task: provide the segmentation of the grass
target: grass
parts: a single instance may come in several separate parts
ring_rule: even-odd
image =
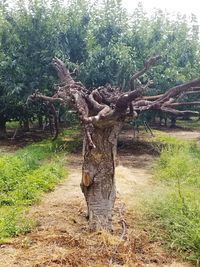
[[[178,140],[173,137],[160,136],[156,137],[166,144],[165,145],[154,169],[155,178],[159,180],[163,188],[162,194],[157,195],[150,204],[150,221],[152,221],[158,235],[162,234],[162,238],[170,248],[172,248],[184,257],[199,266],[200,260],[200,151],[195,142],[190,142]]]
[[[19,121],[9,121],[7,122],[6,123],[6,128],[9,129],[15,129],[19,127]]]
[[[78,126],[77,128],[73,127],[74,128],[70,128],[63,131],[62,135],[60,135],[60,138],[53,143],[53,150],[57,152],[64,151],[67,153],[73,153],[80,152],[82,148],[82,142],[80,136],[80,129]]]
[[[67,174],[64,170],[62,158],[64,149],[59,145],[64,142],[61,137],[59,140],[53,143],[47,140],[39,143],[29,145],[26,147],[18,150],[14,153],[5,153],[1,154],[0,163],[0,243],[4,242],[6,238],[12,237],[17,235],[20,233],[25,233],[31,229],[35,223],[27,215],[29,206],[39,201],[43,193],[50,191],[54,188],[56,184],[60,182]],[[71,136],[78,131],[70,130],[69,133],[65,132],[65,136]],[[71,140],[72,144],[73,140]]]
[[[196,119],[188,120],[177,120],[176,125],[187,129],[192,129],[196,130],[200,129],[200,120],[198,120],[195,118]]]
[[[153,142],[157,143],[161,145],[161,147],[165,146],[176,147],[181,147],[186,145],[187,143],[188,145],[188,141],[184,139],[179,139],[176,137],[162,132],[157,130],[154,130],[154,132],[155,136],[153,138],[152,136],[151,142]]]

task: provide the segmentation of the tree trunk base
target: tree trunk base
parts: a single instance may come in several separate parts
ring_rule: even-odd
[[[103,230],[112,231],[112,211],[114,206],[116,194],[115,181],[115,158],[116,152],[117,138],[119,130],[119,127],[102,128],[95,128],[92,134],[92,138],[95,142],[96,148],[91,149],[87,143],[85,144],[84,155],[84,160],[82,172],[82,177],[81,188],[86,200],[88,211],[89,225],[90,231],[94,231]]]
[[[4,120],[0,121],[0,139],[6,139],[7,138],[6,127],[6,121],[2,121]]]

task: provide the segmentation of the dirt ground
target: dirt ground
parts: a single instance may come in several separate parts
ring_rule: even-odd
[[[155,157],[151,150],[142,150],[133,151],[131,147],[127,148],[122,146],[119,150],[117,161],[116,174],[117,186],[118,190],[116,203],[114,211],[113,221],[114,231],[112,235],[104,232],[92,233],[88,233],[87,221],[85,215],[86,209],[84,199],[79,186],[81,177],[81,164],[82,160],[79,154],[74,154],[67,156],[66,161],[67,168],[70,173],[67,179],[52,192],[45,195],[40,204],[31,208],[31,217],[34,217],[38,222],[38,226],[29,234],[20,236],[14,239],[9,243],[0,246],[0,267],[50,267],[67,266],[71,267],[101,266],[154,267],[188,267],[192,265],[180,261],[180,259],[174,258],[163,249],[159,241],[155,241],[151,238],[151,234],[144,227],[140,225],[142,213],[140,208],[142,195],[148,197],[150,192],[158,190],[156,183],[152,180],[152,168]],[[181,131],[178,135],[185,138],[200,139],[200,133],[188,132]],[[128,134],[127,139],[132,138]]]

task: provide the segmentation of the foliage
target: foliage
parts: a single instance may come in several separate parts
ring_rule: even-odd
[[[130,75],[133,71],[134,65],[134,56],[135,54],[131,47],[127,42],[129,28],[128,23],[128,15],[127,11],[123,9],[121,1],[104,1],[102,5],[98,5],[94,10],[88,27],[87,40],[87,44],[88,58],[81,70],[84,83],[89,87],[104,85],[109,83],[123,87],[127,87]]]
[[[8,121],[12,119],[24,120],[32,116],[31,110],[26,108],[25,103],[28,96],[34,91],[39,88],[44,92],[51,93],[55,82],[54,72],[50,64],[53,56],[57,53],[59,53],[59,32],[61,31],[62,25],[60,21],[54,20],[54,16],[60,14],[61,8],[59,5],[60,0],[47,5],[47,1],[43,0],[37,1],[17,1],[16,5],[12,10],[6,5],[6,1],[0,3],[0,9],[1,17],[0,24],[1,28],[0,37],[1,38],[0,47],[0,121]]]
[[[199,39],[197,34],[199,27],[195,16],[192,15],[191,24],[187,21],[186,17],[179,14],[173,18],[169,14],[164,12],[161,10],[156,10],[150,19],[140,4],[132,16],[132,24],[131,43],[135,50],[138,59],[137,64],[140,67],[145,58],[152,54],[159,54],[163,56],[162,64],[150,70],[148,77],[144,77],[145,79],[149,78],[154,80],[155,82],[154,88],[150,90],[149,94],[163,93],[168,88],[174,85],[179,84],[198,76],[199,60],[198,62],[199,52]]]
[[[200,64],[199,27],[196,19],[193,15],[190,22],[183,16],[172,17],[167,13],[157,9],[149,19],[141,4],[136,8],[133,14],[129,14],[122,6],[122,0],[97,1],[95,5],[91,0],[77,1],[71,0],[64,4],[62,0],[49,1],[45,0],[31,1],[16,1],[13,8],[9,6],[8,1],[0,1],[0,113],[0,128],[5,126],[5,122],[11,120],[24,120],[31,117],[35,113],[45,114],[45,110],[40,106],[32,110],[24,105],[28,96],[37,89],[48,95],[52,94],[56,80],[53,70],[50,63],[55,55],[63,59],[68,65],[71,71],[76,69],[77,79],[82,81],[88,87],[98,86],[108,83],[120,86],[125,90],[129,89],[129,76],[142,66],[145,59],[156,54],[162,54],[162,64],[154,68],[144,75],[141,80],[145,82],[149,79],[154,79],[155,83],[146,93],[150,95],[164,92],[167,88],[198,76]]]
[[[157,142],[161,144],[162,144],[162,148],[164,144],[164,148],[166,149],[170,149],[176,147],[177,147],[177,150],[180,147],[184,147],[189,145],[189,146],[194,144],[196,143],[190,142],[188,141],[183,139],[179,139],[174,136],[166,134],[160,131],[154,130],[155,136],[153,137],[153,141]],[[164,153],[164,150],[161,152]]]
[[[39,200],[42,193],[52,190],[57,183],[66,175],[63,169],[62,162],[58,155],[54,155],[55,150],[50,142],[46,141],[37,144],[33,144],[19,150],[14,154],[3,155],[0,160],[0,211],[1,215],[0,224],[0,240],[6,237],[16,235],[20,232],[24,232],[29,230],[33,222],[29,222],[25,215],[26,213],[27,207]],[[44,161],[48,158],[48,162]],[[43,166],[43,160],[45,164]],[[21,218],[22,215],[23,221]]]
[[[158,226],[162,233],[164,228],[164,237],[162,237],[171,248],[175,249],[188,259],[198,264],[200,260],[200,212],[200,178],[199,174],[200,170],[200,152],[196,144],[182,141],[182,145],[179,141],[177,146],[174,140],[169,140],[168,145],[162,152],[155,168],[155,175],[165,187],[164,192],[155,198],[151,204],[152,220],[157,222],[157,228]]]

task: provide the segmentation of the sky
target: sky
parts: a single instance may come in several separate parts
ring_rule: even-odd
[[[195,14],[198,19],[199,23],[200,21],[200,0],[142,0],[139,2],[142,2],[144,8],[147,13],[151,14],[154,8],[160,8],[160,9],[168,11],[170,13],[180,13],[185,14],[189,16],[191,13]],[[139,1],[135,0],[123,0],[123,4],[129,11],[130,13],[136,7]]]
[[[164,10],[165,10],[170,13],[174,14],[178,13],[185,14],[189,17],[192,13],[196,15],[199,25],[200,23],[200,0],[122,0],[122,2],[124,6],[130,13],[137,7],[138,3],[138,2],[142,2],[144,9],[148,14],[152,14],[154,9],[157,8]],[[12,4],[16,1],[14,0],[9,0]],[[69,0],[64,0],[65,3]]]

